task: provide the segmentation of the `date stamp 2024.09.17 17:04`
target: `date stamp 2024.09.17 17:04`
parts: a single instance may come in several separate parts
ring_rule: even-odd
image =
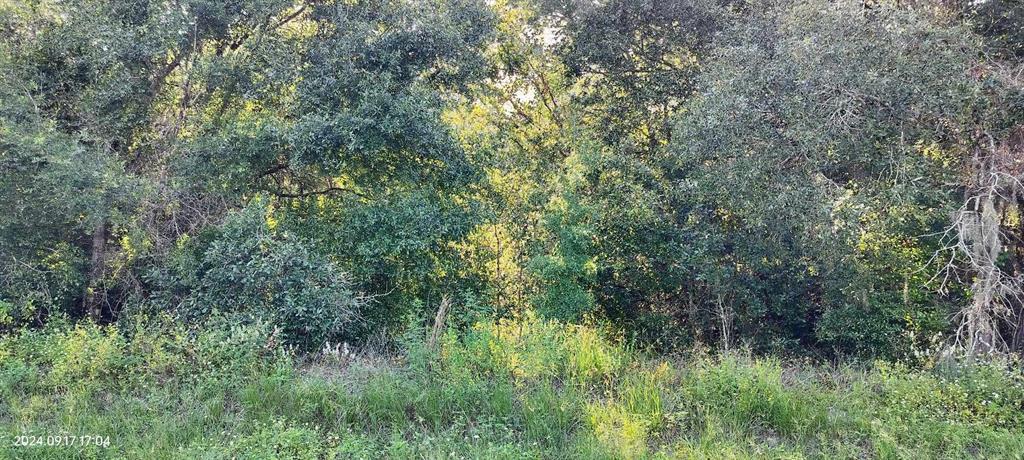
[[[39,435],[26,434],[14,436],[12,442],[14,447],[30,448],[35,447],[83,447],[94,446],[104,448],[110,447],[110,437],[99,435]]]

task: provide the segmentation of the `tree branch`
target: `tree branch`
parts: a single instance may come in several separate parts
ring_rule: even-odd
[[[349,188],[333,186],[325,189],[303,192],[292,193],[284,192],[271,192],[276,196],[280,198],[290,198],[294,199],[305,198],[313,196],[329,195],[335,193],[348,193],[365,198],[365,194]]]

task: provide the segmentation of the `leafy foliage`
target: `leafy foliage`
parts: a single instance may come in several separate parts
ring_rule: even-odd
[[[816,319],[827,312],[831,317],[823,332],[833,338],[862,329],[837,321],[840,316],[853,317],[872,314],[871,324],[882,325],[899,319],[871,313],[880,301],[856,305],[859,290],[898,293],[900,284],[880,285],[878,272],[865,279],[856,241],[884,242],[887,219],[918,221],[902,240],[888,240],[895,245],[911,245],[910,253],[922,253],[929,245],[911,238],[938,230],[940,223],[934,216],[950,209],[942,181],[955,175],[955,163],[922,153],[920,145],[949,142],[976,94],[962,75],[972,60],[970,35],[954,28],[933,26],[914,12],[885,9],[876,15],[850,5],[828,7],[809,2],[751,12],[748,20],[723,35],[703,85],[704,91],[688,108],[675,135],[677,198],[685,212],[682,225],[699,244],[685,256],[695,278],[711,284],[710,294],[736,306],[740,330],[770,326],[772,333],[803,341],[813,340]],[[887,269],[910,263],[923,270],[925,261],[902,258]],[[892,330],[877,334],[892,337]],[[741,181],[752,186],[736,188]]]
[[[180,4],[77,0],[59,3],[5,2],[0,27],[0,198],[12,208],[0,218],[0,328],[42,323],[55,312],[116,323],[145,305],[199,320],[218,310],[275,322],[291,343],[313,348],[326,341],[400,337],[408,326],[428,322],[443,298],[456,299],[451,323],[465,329],[482,316],[519,317],[529,312],[574,323],[596,318],[610,320],[639,342],[667,348],[703,343],[728,348],[747,343],[757,350],[913,358],[951,333],[950,312],[969,301],[970,277],[935,282],[941,264],[933,255],[950,248],[942,236],[965,191],[974,188],[972,157],[988,135],[997,148],[1016,153],[1022,87],[1013,70],[1020,57],[1013,2],[925,5],[894,2],[732,1],[367,0],[336,2],[191,0]],[[1020,284],[1019,197],[1009,193],[999,208],[1002,252],[996,267]],[[1000,320],[1000,330],[1024,345],[1024,325]],[[1009,159],[996,176],[1019,182],[1019,166]]]
[[[227,219],[209,241],[182,248],[184,253],[172,272],[163,275],[169,278],[167,291],[162,294],[166,302],[177,301],[172,307],[186,318],[197,319],[205,318],[215,311],[263,320],[280,328],[284,339],[291,343],[314,349],[331,340],[337,341],[346,334],[346,329],[358,316],[365,302],[355,293],[350,276],[330,260],[311,249],[310,244],[285,231],[277,231],[270,226],[264,202],[257,201]],[[176,292],[181,298],[173,299]]]

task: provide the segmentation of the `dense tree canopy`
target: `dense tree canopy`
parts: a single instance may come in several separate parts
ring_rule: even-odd
[[[1023,17],[1018,2],[616,0],[92,1],[49,2],[0,0],[0,328],[42,324],[56,314],[113,322],[132,315],[163,313],[194,322],[219,312],[277,324],[288,342],[311,349],[330,341],[398,336],[404,328],[434,319],[439,305],[451,305],[455,324],[534,313],[567,322],[604,321],[642,343],[667,348],[697,343],[814,353],[905,356],[937,343],[984,351],[1024,349],[1024,226],[1019,213],[1024,199]]]

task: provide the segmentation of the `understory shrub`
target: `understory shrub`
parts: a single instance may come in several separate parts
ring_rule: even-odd
[[[257,200],[242,210],[229,216],[214,235],[207,236],[206,241],[182,242],[176,263],[154,275],[166,288],[155,296],[172,309],[191,319],[205,319],[215,311],[237,315],[239,321],[257,320],[269,322],[281,330],[281,340],[314,351],[328,341],[338,341],[345,332],[345,327],[354,320],[364,302],[356,292],[349,275],[328,258],[316,252],[311,245],[291,233],[277,229],[264,201]]]

